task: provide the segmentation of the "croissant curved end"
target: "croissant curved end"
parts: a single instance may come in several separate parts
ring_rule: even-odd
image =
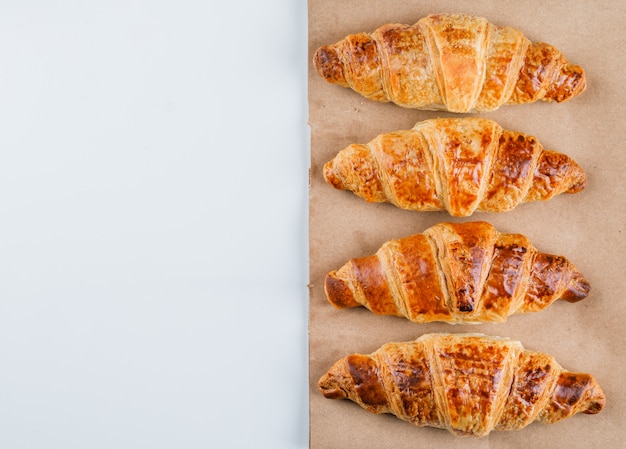
[[[341,377],[335,374],[332,369],[321,377],[318,383],[318,387],[323,396],[330,399],[340,399],[347,398],[348,396],[345,390],[341,386]]]
[[[337,176],[334,166],[334,159],[325,164],[323,168],[323,176],[326,182],[333,186],[334,188],[342,190],[346,188],[340,176]]]
[[[591,286],[581,273],[576,271],[572,277],[567,290],[560,298],[568,302],[573,303],[577,302],[587,297],[591,290]]]
[[[336,46],[332,45],[328,45],[318,48],[314,55],[313,62],[316,69],[321,76],[328,82],[334,84],[338,84],[347,87],[348,85],[344,75],[343,64]]]
[[[576,163],[572,160],[572,180],[569,187],[566,191],[566,193],[576,193],[581,191],[586,188],[586,174],[584,170]]]
[[[604,407],[606,402],[606,398],[603,391],[596,383],[596,387],[590,389],[588,395],[586,408],[582,413],[589,414],[597,414],[601,412]]]
[[[567,63],[562,66],[555,78],[546,95],[546,99],[550,99],[560,103],[568,100],[581,94],[586,88],[586,77],[583,68],[577,65]]]
[[[325,291],[328,301],[334,306],[338,308],[345,308],[356,307],[360,305],[354,298],[354,295],[350,289],[346,280],[342,279],[338,276],[336,270],[326,275],[325,284]]]
[[[604,408],[606,399],[605,395],[601,388],[593,376],[589,374],[583,373],[564,372],[559,376],[552,400],[558,412],[555,417],[557,418],[570,416],[577,413],[593,414],[597,414]]]

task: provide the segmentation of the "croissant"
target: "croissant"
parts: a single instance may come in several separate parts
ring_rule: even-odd
[[[424,17],[414,25],[386,24],[372,32],[349,35],[335,44],[320,47],[315,53],[313,61],[315,68],[327,82],[350,88],[369,99],[383,102],[390,101],[402,107],[432,110],[446,110],[458,113],[492,111],[504,104],[521,104],[534,102],[538,100],[562,102],[582,93],[586,86],[585,75],[581,66],[570,64],[558,49],[545,43],[532,43],[517,29],[492,25],[485,18],[459,14],[440,14]]]
[[[439,118],[419,122],[411,129],[382,134],[366,144],[351,144],[324,165],[323,174],[325,181],[337,189],[350,191],[369,202],[389,202],[402,209],[423,211],[446,210],[453,216],[470,216],[475,210],[497,212],[512,210],[520,203],[547,200],[560,193],[577,193],[586,187],[586,174],[575,161],[563,154],[544,149],[536,138],[518,132],[504,130],[495,121],[474,117],[462,118]]]
[[[384,243],[376,254],[352,259],[340,268],[327,274],[325,281],[325,291],[328,301],[337,308],[364,306],[375,314],[401,316],[417,323],[439,321],[455,323],[504,322],[509,315],[540,311],[559,298],[569,302],[576,302],[586,297],[590,291],[590,285],[572,263],[564,257],[538,252],[524,235],[499,233],[493,226],[485,222],[440,223],[418,234]]]
[[[604,408],[605,395],[591,374],[571,372],[563,369],[553,357],[543,353],[525,350],[520,342],[500,337],[492,337],[479,334],[427,334],[411,342],[386,344],[370,355],[353,354],[338,360],[319,381],[318,386],[324,396],[333,399],[348,398],[372,413],[391,413],[400,419],[418,426],[428,426],[445,429],[456,435],[486,436],[493,430],[519,430],[533,422],[554,423],[578,413],[597,414]]]

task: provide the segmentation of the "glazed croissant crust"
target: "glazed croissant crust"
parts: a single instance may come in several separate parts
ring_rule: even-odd
[[[322,167],[324,179],[335,188],[350,191],[369,202],[389,202],[402,209],[423,211],[446,210],[453,216],[470,216],[475,210],[497,212],[512,210],[520,203],[547,200],[560,193],[577,193],[586,187],[586,175],[582,168],[567,155],[546,149],[533,137],[519,132],[504,130],[494,121],[482,118],[470,117],[466,118],[443,118],[427,120],[418,123],[411,129],[382,134],[366,144],[350,144]]]
[[[400,419],[418,426],[428,426],[446,429],[456,435],[486,436],[493,430],[520,430],[532,422],[553,423],[578,413],[595,414],[601,411],[605,402],[605,396],[593,376],[583,373],[570,372],[562,368],[551,355],[525,350],[520,342],[477,334],[427,334],[412,342],[386,344],[372,354],[353,354],[338,360],[319,381],[318,386],[324,397],[335,399],[348,398],[372,413],[391,413]]]
[[[532,43],[517,29],[490,24],[485,18],[459,14],[439,14],[425,17],[413,25],[397,24],[386,24],[372,32],[349,35],[337,43],[320,47],[314,55],[314,67],[327,82],[351,88],[367,98],[378,101],[390,101],[403,107],[436,110],[441,109],[459,113],[492,111],[504,104],[523,104],[539,100],[561,102],[580,94],[586,88],[585,75],[581,67],[569,63],[558,49],[545,43]]]
[[[543,310],[559,298],[574,303],[589,295],[590,285],[572,263],[564,257],[538,252],[524,235],[499,233],[493,226],[485,222],[463,223],[440,223],[419,234],[387,242],[373,255],[352,259],[340,268],[327,274],[325,281],[325,291],[328,301],[338,308],[364,306],[376,314],[401,316],[417,323],[440,321],[453,323],[504,322],[509,315]]]

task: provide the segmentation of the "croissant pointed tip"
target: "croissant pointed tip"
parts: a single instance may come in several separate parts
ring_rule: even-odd
[[[552,401],[555,406],[554,411],[553,422],[573,415],[577,413],[596,414],[600,412],[604,407],[606,399],[604,393],[594,377],[588,373],[564,372],[559,376],[556,387],[553,394]]]
[[[313,62],[314,66],[320,75],[329,83],[347,86],[347,84],[344,73],[342,61],[336,47],[332,45],[328,45],[318,48],[314,55]]]
[[[338,308],[346,308],[359,306],[360,304],[354,300],[354,295],[350,289],[346,280],[339,277],[336,271],[333,271],[326,276],[325,283],[325,291],[328,301],[334,306]]]
[[[575,272],[567,290],[561,298],[571,303],[577,302],[585,298],[590,294],[591,286],[587,280],[579,272]]]
[[[603,409],[605,405],[606,399],[604,394],[600,387],[596,385],[596,387],[591,390],[590,396],[587,402],[587,408],[582,413],[589,414],[596,414],[600,413]]]
[[[333,159],[325,164],[323,168],[323,176],[325,181],[337,189],[344,189],[343,183],[340,177],[336,173],[334,167]]]
[[[333,365],[330,368],[318,381],[318,388],[324,397],[331,399],[342,399],[350,397],[349,393],[353,385],[352,377],[350,375],[346,358],[342,358]]]
[[[546,99],[550,99],[559,102],[563,102],[579,95],[586,89],[586,79],[584,70],[580,66],[567,63],[562,66],[560,70],[556,75],[553,83],[546,94]]]
[[[318,387],[323,396],[330,399],[339,399],[346,398],[347,394],[340,386],[339,378],[331,371],[330,371],[321,377],[318,383]]]
[[[586,179],[586,175],[583,169],[577,164],[572,161],[573,167],[572,165],[573,174],[571,183],[568,189],[567,188],[567,193],[576,193],[581,191],[585,189],[587,184]]]

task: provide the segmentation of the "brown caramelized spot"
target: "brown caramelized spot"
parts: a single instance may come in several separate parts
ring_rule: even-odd
[[[346,82],[343,69],[343,65],[336,46],[322,46],[315,52],[314,59],[314,65],[316,69],[323,78],[330,83],[334,84],[347,85]]]
[[[550,45],[542,43],[534,43],[529,46],[524,63],[520,72],[513,97],[519,103],[526,103],[535,101],[541,99],[544,95],[555,69],[556,62],[560,55],[560,53],[557,49]]]
[[[380,70],[380,60],[377,45],[370,34],[364,33],[347,36],[344,40],[337,44],[340,49],[344,62],[343,66],[344,76],[348,85],[355,91],[371,99],[381,101],[385,101]]]
[[[394,204],[404,209],[419,210],[441,209],[442,205],[438,197],[435,182],[435,178],[431,170],[425,153],[427,146],[420,134],[412,131],[399,131],[381,134],[370,143],[374,156],[378,163],[378,168],[382,178],[386,179],[389,191],[389,196],[394,199]]]
[[[325,290],[328,301],[334,306],[338,308],[358,307],[360,305],[355,301],[354,296],[348,285],[348,282],[344,279],[339,278],[336,271],[333,271],[326,276],[325,283]]]
[[[462,312],[472,312],[475,307],[477,299],[477,287],[480,283],[483,265],[486,253],[484,249],[478,246],[469,247],[468,253],[465,253],[461,250],[455,251],[456,262],[467,267],[468,279],[469,282],[456,288],[456,294],[458,302],[458,310]]]
[[[363,67],[366,67],[371,65],[376,66],[378,65],[378,52],[375,43],[368,34],[362,33],[361,34],[349,36],[350,48],[350,52],[349,56],[352,62],[353,63]]]
[[[591,375],[584,373],[572,373],[566,372],[560,375],[552,397],[549,409],[547,409],[547,418],[549,422],[554,422],[580,412],[591,414],[597,413],[604,407],[605,399],[604,394]]]
[[[528,306],[533,305],[540,310],[552,302],[555,298],[555,294],[559,288],[566,262],[564,258],[542,253],[538,253],[534,260],[527,294],[525,300]]]
[[[407,43],[407,39],[406,32],[412,28],[410,25],[399,25],[391,24],[389,25],[383,26],[378,29],[380,33],[380,42],[385,48],[385,53],[389,55],[402,55],[406,51]]]
[[[562,102],[567,100],[582,93],[586,87],[586,81],[583,69],[579,66],[571,64],[565,64],[558,73],[545,96],[557,102]]]
[[[529,138],[519,133],[515,139],[512,134],[507,134],[508,140],[504,135],[499,139],[502,146],[506,145],[506,151],[501,152],[501,159],[499,169],[497,175],[500,179],[500,185],[514,185],[527,178],[528,178],[532,162],[533,155],[535,151],[536,140],[530,137]]]
[[[565,101],[583,92],[587,86],[583,69],[579,66],[568,63],[566,59],[559,50],[552,46],[544,43],[535,43],[530,46],[526,55],[525,62],[520,72],[519,77],[513,97],[514,102],[521,103],[531,102],[540,99],[560,102]]]
[[[496,237],[496,231],[491,225],[485,222],[472,222],[461,224],[442,224],[433,228],[438,235],[433,235],[441,248],[439,249],[442,268],[446,276],[448,289],[452,298],[453,309],[466,313],[474,310],[482,288],[482,283],[489,266]]]
[[[486,283],[482,303],[484,308],[488,310],[493,310],[500,316],[504,318],[511,313],[511,301],[520,287],[524,273],[524,266],[527,256],[528,249],[524,246],[519,245],[516,241],[512,242],[505,240],[509,235],[501,237],[498,244],[494,245],[494,254],[492,260],[492,265]]]
[[[524,307],[525,311],[536,311],[541,310],[549,305],[554,301],[562,297],[570,302],[574,302],[583,298],[590,292],[590,287],[588,283],[569,261],[565,257],[546,254],[542,253],[538,253],[535,257],[532,268],[531,275],[526,295],[524,299]]]
[[[331,388],[325,388],[321,386],[322,393],[326,398],[331,399],[342,399],[347,397],[347,395],[342,389],[338,387],[330,389]]]
[[[545,152],[537,169],[538,172],[542,178],[547,178],[551,180],[556,180],[563,176],[563,166],[567,164],[568,159],[566,155],[554,152]]]
[[[562,375],[560,378],[555,391],[554,396],[557,401],[562,404],[566,404],[571,407],[579,401],[586,387],[586,382],[581,382],[578,375]]]
[[[343,183],[341,179],[335,172],[334,168],[333,159],[324,165],[323,170],[323,176],[326,182],[328,183],[336,189],[344,189]]]
[[[456,27],[449,23],[443,31],[442,34],[449,42],[462,41],[467,40],[473,37],[475,33],[471,30],[466,29],[462,27]]]
[[[339,152],[331,161],[327,162],[324,166],[323,174],[326,181],[335,188],[342,190],[349,190],[367,201],[378,202],[386,200],[374,161],[368,147],[361,144],[352,144]]]
[[[539,160],[533,176],[532,185],[527,196],[530,200],[543,200],[548,199],[557,194],[562,193],[576,193],[582,190],[586,187],[586,177],[585,173],[579,165],[565,154],[560,153],[548,150],[544,150]]]
[[[475,428],[484,416],[490,416],[496,404],[496,395],[505,380],[505,366],[512,347],[506,345],[495,345],[482,343],[479,338],[474,339],[468,338],[464,344],[452,344],[435,348],[444,382],[446,386],[445,396],[451,424],[457,430],[474,432],[480,429]]]
[[[543,367],[533,367],[531,370],[521,373],[517,381],[517,393],[522,401],[528,404],[535,404],[542,393],[551,370],[551,366],[548,364]]]
[[[346,361],[350,374],[354,381],[354,388],[357,395],[364,404],[374,406],[383,406],[387,404],[387,398],[381,381],[378,367],[375,361],[370,357],[366,355],[355,354],[347,357]]]
[[[517,368],[501,418],[497,426],[498,429],[507,430],[521,429],[536,419],[540,411],[539,407],[545,403],[546,396],[550,394],[549,389],[552,385],[554,368],[552,364],[552,358],[546,354],[524,351],[520,356],[517,362]]]
[[[393,379],[397,396],[401,400],[403,413],[407,420],[418,425],[434,424],[438,423],[437,411],[431,381],[431,373],[426,352],[423,345],[415,344],[401,346],[391,344],[386,347],[386,362]]]
[[[583,276],[583,275],[577,272],[574,272],[571,277],[570,281],[567,288],[563,294],[561,295],[561,299],[571,303],[577,302],[587,297],[591,290],[591,286],[587,280]]]
[[[401,285],[401,289],[409,300],[406,305],[408,318],[419,322],[422,315],[431,318],[444,318],[450,316],[450,312],[445,303],[445,294],[438,275],[436,258],[428,239],[422,233],[391,242],[389,250],[393,257],[393,266],[396,272],[397,278]]]
[[[492,140],[493,136],[491,133],[483,133],[481,136],[481,147],[485,148],[491,145]]]
[[[377,314],[387,315],[390,314],[395,315],[398,311],[386,280],[384,271],[377,256],[374,255],[352,260],[356,278],[360,283],[366,301],[365,305],[373,312]]]
[[[525,180],[529,178],[537,142],[534,138],[521,134],[505,131],[501,136],[499,140],[500,149],[498,159],[494,165],[492,179],[486,197],[490,199],[504,191],[513,189],[518,197],[521,194]]]

